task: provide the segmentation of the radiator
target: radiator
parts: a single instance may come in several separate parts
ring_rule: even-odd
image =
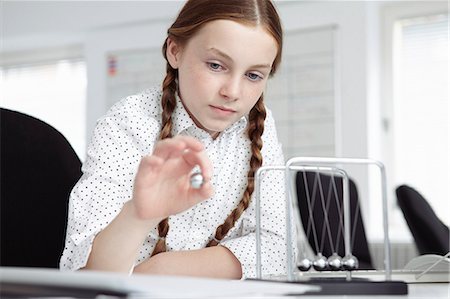
[[[391,243],[391,269],[403,269],[406,264],[414,257],[418,256],[418,253],[415,244],[411,243]],[[373,262],[374,267],[380,270],[385,268],[384,263],[384,243],[369,243],[369,246]]]

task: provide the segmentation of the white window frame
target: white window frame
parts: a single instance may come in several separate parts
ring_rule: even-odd
[[[393,39],[395,27],[395,22],[401,19],[420,17],[429,15],[440,14],[448,14],[448,3],[445,1],[400,1],[400,3],[393,2],[384,6],[382,10],[382,39],[383,43],[382,48],[381,91],[381,100],[380,104],[382,129],[380,130],[381,138],[381,151],[382,159],[389,173],[387,180],[387,189],[391,198],[395,198],[395,190],[396,186],[394,180],[395,175],[394,150],[394,139],[392,127],[394,115],[394,94],[393,81],[394,77],[393,50]],[[391,233],[391,239],[398,241],[412,242],[412,237],[400,211],[395,204],[390,208],[393,208],[390,218],[397,226],[390,229]],[[396,203],[396,200],[390,200],[391,203]]]

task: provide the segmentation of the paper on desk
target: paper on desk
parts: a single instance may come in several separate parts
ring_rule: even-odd
[[[0,281],[4,282],[46,286],[67,287],[121,292],[130,294],[134,297],[159,298],[208,298],[231,297],[274,296],[319,291],[320,287],[303,284],[246,280],[233,280],[169,276],[135,275],[129,276],[122,274],[92,271],[62,272],[56,269],[0,267]]]
[[[207,298],[230,297],[278,296],[300,294],[307,292],[312,292],[319,291],[320,287],[303,284],[268,281],[246,280],[229,280],[200,278],[165,276],[153,276],[137,275],[130,278],[136,290],[145,292],[158,298]]]

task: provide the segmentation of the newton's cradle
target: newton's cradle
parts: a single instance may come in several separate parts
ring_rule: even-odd
[[[295,157],[288,160],[284,166],[265,166],[260,168],[255,175],[256,234],[256,279],[263,280],[268,280],[262,277],[261,252],[261,234],[260,195],[261,183],[263,174],[269,171],[284,171],[286,198],[286,265],[287,273],[286,277],[277,277],[277,281],[281,280],[290,283],[306,283],[320,286],[322,291],[308,294],[311,295],[403,295],[408,293],[406,282],[400,281],[392,281],[391,276],[391,260],[388,227],[388,217],[385,165],[377,161],[369,159],[346,158]],[[369,279],[352,277],[352,272],[359,270],[359,259],[352,252],[356,223],[351,221],[351,217],[355,218],[355,215],[351,215],[349,190],[350,180],[347,172],[343,169],[343,165],[353,165],[374,166],[380,174],[383,219],[384,247],[384,279],[375,281]],[[306,191],[306,202],[309,210],[306,231],[307,237],[312,237],[316,253],[314,256],[309,256],[305,253],[304,240],[299,245],[299,253],[296,258],[293,246],[297,240],[290,224],[295,224],[297,232],[301,226],[301,215],[295,193],[292,178],[293,174],[298,172],[304,175],[299,179],[305,179],[305,188],[309,188],[306,182],[305,172],[316,173],[313,192],[320,194],[321,205],[324,219],[322,232],[319,236],[318,229],[314,222],[312,209],[316,203],[316,198]],[[324,194],[320,181],[320,174],[324,173],[332,177],[338,177],[342,191],[342,197],[339,201],[336,183],[335,179],[330,180],[330,191]],[[334,201],[337,207],[338,213],[337,235],[334,239],[330,233],[332,225],[328,218],[330,201]],[[323,252],[323,240],[328,240],[329,246],[332,252],[328,257]],[[338,250],[343,238],[344,254],[340,256]],[[345,274],[337,277],[329,274],[339,271]],[[313,269],[320,275],[306,275]]]

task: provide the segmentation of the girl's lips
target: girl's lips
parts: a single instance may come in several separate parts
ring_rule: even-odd
[[[236,111],[231,109],[220,106],[216,106],[210,105],[210,106],[215,112],[221,114],[219,115],[224,115],[226,116],[235,113]]]

